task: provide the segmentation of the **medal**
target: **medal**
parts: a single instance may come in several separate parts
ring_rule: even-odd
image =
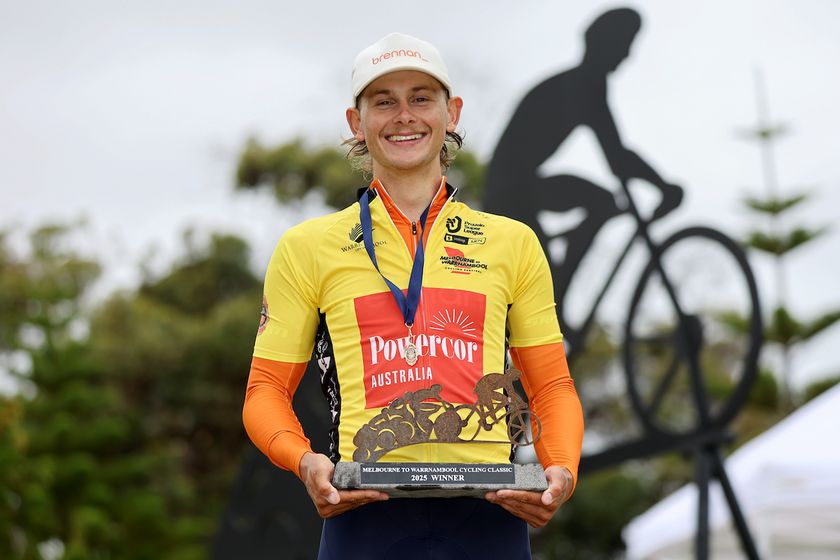
[[[419,352],[413,340],[414,340],[410,324],[405,324],[408,329],[408,337],[407,342],[405,346],[405,360],[409,366],[413,366],[417,361],[419,356]]]
[[[409,366],[413,366],[417,362],[418,358],[418,351],[416,347],[413,343],[414,342],[410,342],[406,345],[405,354],[406,361]]]
[[[429,211],[431,205],[425,209],[420,218],[421,233],[410,275],[408,288],[405,295],[397,286],[382,274],[377,262],[372,236],[372,221],[369,205],[370,199],[374,194],[370,189],[360,197],[360,221],[363,233],[363,243],[372,263],[389,288],[403,314],[404,323],[408,330],[408,335],[404,348],[404,358],[409,366],[416,364],[419,358],[419,350],[415,344],[412,329],[421,294],[424,260],[424,254],[423,235]]]

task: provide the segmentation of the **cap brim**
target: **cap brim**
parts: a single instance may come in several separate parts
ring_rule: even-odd
[[[426,68],[410,64],[402,64],[390,68],[380,73],[374,75],[364,82],[358,89],[358,91],[354,91],[353,98],[354,104],[364,91],[372,82],[381,77],[390,73],[409,70],[412,71],[418,71],[433,77],[440,83],[447,92],[450,97],[452,96],[452,91],[451,87],[444,78],[434,73],[430,72]]]

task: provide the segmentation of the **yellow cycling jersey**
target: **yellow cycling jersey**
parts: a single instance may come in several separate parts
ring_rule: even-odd
[[[477,211],[454,199],[455,189],[446,184],[444,205],[429,223],[420,300],[412,332],[419,359],[411,366],[405,352],[409,338],[400,308],[363,246],[358,202],[339,212],[305,222],[287,231],[275,249],[266,273],[263,316],[254,351],[256,357],[291,363],[306,362],[314,354],[321,371],[321,381],[331,412],[330,455],[333,461],[353,459],[355,433],[393,401],[408,392],[441,385],[440,397],[452,404],[471,404],[476,402],[475,383],[486,374],[504,371],[507,340],[511,347],[527,347],[561,342],[548,264],[535,233],[524,224],[508,218]],[[473,443],[424,443],[399,448],[385,454],[379,461],[436,462],[508,462],[511,449],[503,421],[490,430],[465,428],[477,434]],[[373,244],[381,273],[405,292],[414,258],[378,195],[370,204]]]

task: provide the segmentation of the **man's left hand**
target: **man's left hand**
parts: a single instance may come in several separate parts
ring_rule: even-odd
[[[545,526],[551,519],[556,511],[569,497],[572,491],[573,479],[569,470],[565,467],[554,466],[544,469],[548,487],[543,493],[505,489],[487,493],[485,497],[488,501],[499,505],[512,514],[522,519],[533,527],[538,528]]]

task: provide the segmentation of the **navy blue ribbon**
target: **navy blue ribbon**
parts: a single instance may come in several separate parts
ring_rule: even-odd
[[[365,248],[374,266],[388,286],[403,314],[405,325],[409,327],[413,325],[420,298],[424,261],[424,254],[423,235],[430,206],[426,208],[420,217],[421,234],[416,250],[411,272],[407,294],[403,294],[402,290],[382,274],[377,262],[372,236],[372,220],[369,206],[370,198],[375,194],[369,189],[360,199],[360,220],[363,233],[363,240]]]

